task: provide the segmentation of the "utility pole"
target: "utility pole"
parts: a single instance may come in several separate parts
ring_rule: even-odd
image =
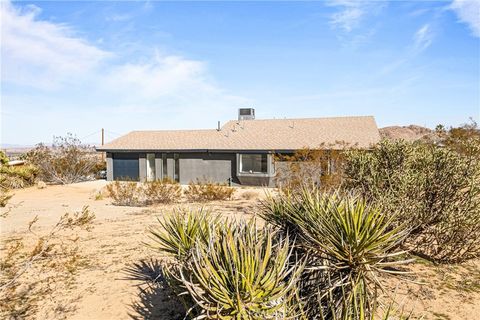
[[[101,144],[103,147],[104,143],[104,128],[102,128],[101,131]],[[105,161],[105,154],[106,153],[102,152],[102,161]]]

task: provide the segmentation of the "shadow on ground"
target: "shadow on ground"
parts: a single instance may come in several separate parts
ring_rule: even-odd
[[[124,271],[126,277],[122,280],[128,280],[141,281],[138,285],[138,298],[130,304],[131,311],[129,315],[133,320],[150,319],[170,319],[175,320],[184,318],[184,310],[183,306],[178,300],[171,290],[167,287],[164,279],[161,265],[158,260],[142,260],[127,267]]]

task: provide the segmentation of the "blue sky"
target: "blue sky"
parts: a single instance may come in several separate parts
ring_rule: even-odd
[[[83,1],[65,2],[2,2],[1,77],[1,143],[6,144],[32,144],[51,141],[53,136],[71,132],[89,142],[99,142],[99,135],[89,135],[104,127],[109,133],[107,140],[132,130],[157,129],[216,128],[217,119],[223,122],[236,117],[238,107],[254,107],[258,118],[311,117],[354,115],[375,115],[378,126],[418,124],[433,127],[437,124],[456,125],[467,122],[469,117],[480,120],[480,1],[372,2],[358,1],[292,2],[87,2]]]

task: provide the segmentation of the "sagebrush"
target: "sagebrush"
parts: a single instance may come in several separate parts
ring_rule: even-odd
[[[411,231],[404,245],[423,257],[439,262],[459,262],[474,258],[480,255],[480,181],[480,139],[471,139],[457,142],[455,146],[461,149],[463,153],[431,143],[414,143],[402,141],[382,141],[370,151],[356,150],[347,153],[345,165],[345,187],[362,195],[367,199],[395,217],[397,224],[407,223]]]
[[[106,186],[107,193],[109,197],[113,199],[112,203],[115,205],[124,206],[139,206],[143,205],[142,193],[142,189],[137,182],[129,181],[114,181]]]
[[[171,179],[165,178],[166,179],[147,182],[145,183],[144,188],[144,193],[146,200],[147,204],[169,203],[178,202],[182,195],[182,189],[180,185],[175,181]]]
[[[184,193],[188,200],[197,202],[201,202],[219,200],[228,200],[232,198],[234,192],[233,188],[226,185],[227,184],[213,183],[215,182],[197,180],[196,182],[190,182],[187,188]]]
[[[84,181],[93,179],[96,173],[95,171],[98,165],[99,160],[98,156],[94,151],[93,147],[81,143],[81,141],[71,134],[64,137],[54,137],[53,145],[49,146],[43,144],[39,144],[33,149],[27,153],[26,159],[38,168],[40,177],[43,181],[60,184],[66,184]]]

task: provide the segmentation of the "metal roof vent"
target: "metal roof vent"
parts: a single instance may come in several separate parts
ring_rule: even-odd
[[[244,120],[254,120],[255,118],[255,109],[251,108],[240,108],[238,112],[238,119],[239,121]]]

